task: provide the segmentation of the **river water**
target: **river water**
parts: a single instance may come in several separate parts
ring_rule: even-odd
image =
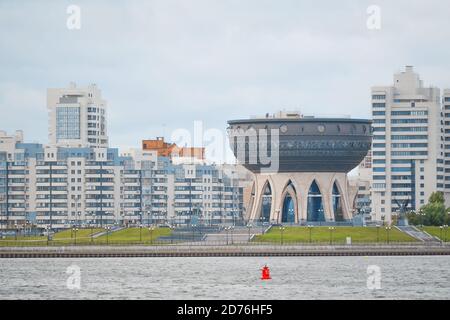
[[[405,257],[223,257],[182,258],[110,258],[0,259],[0,299],[450,299],[450,256],[409,256]],[[272,280],[260,281],[260,269],[265,263],[270,267]]]

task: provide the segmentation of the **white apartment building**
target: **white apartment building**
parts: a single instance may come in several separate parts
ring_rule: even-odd
[[[94,83],[86,87],[78,88],[75,83],[70,83],[69,88],[53,88],[47,90],[47,106],[49,114],[49,139],[50,145],[60,147],[75,147],[108,148],[108,143],[106,112],[107,105],[106,101],[102,99],[101,92]]]
[[[426,203],[432,192],[437,191],[445,192],[446,202],[450,202],[450,189],[450,185],[445,186],[445,164],[450,164],[449,153],[445,153],[446,146],[445,139],[447,135],[444,130],[444,116],[441,102],[440,89],[433,87],[424,87],[419,75],[415,73],[412,66],[406,66],[405,70],[394,75],[394,83],[390,86],[373,87],[371,97],[373,121],[372,166],[372,189],[371,193],[372,201],[373,218],[378,221],[391,221],[391,215],[397,212],[400,204],[408,203],[408,209],[417,210]],[[444,94],[444,101],[450,92],[446,90]]]
[[[447,202],[446,205],[447,207],[450,206],[450,203],[448,203],[450,197],[448,195],[450,192],[450,89],[445,89],[443,93],[442,101],[443,105],[444,119],[444,166],[445,180],[444,184],[445,198]]]
[[[127,209],[124,213],[124,219],[133,223],[137,218],[144,222],[167,222],[184,225],[191,224],[203,224],[207,225],[225,223],[231,224],[241,222],[243,207],[243,189],[236,171],[226,167],[209,164],[201,160],[190,158],[183,159],[179,158],[173,159],[166,157],[159,157],[156,151],[133,149],[121,155],[130,159],[126,163],[126,170],[139,170],[141,177],[141,188],[142,210],[141,215],[135,216]]]

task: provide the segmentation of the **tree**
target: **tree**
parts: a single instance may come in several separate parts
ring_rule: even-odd
[[[445,209],[445,202],[444,197],[442,192],[433,192],[429,198],[427,205],[422,206],[421,210],[424,214],[423,218],[413,219],[414,222],[418,222],[422,221],[421,225],[422,224],[429,226],[439,226],[445,224],[449,222],[449,216],[450,208]]]

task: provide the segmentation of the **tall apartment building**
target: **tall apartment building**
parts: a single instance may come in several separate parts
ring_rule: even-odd
[[[106,101],[102,99],[101,92],[95,84],[90,85],[82,88],[78,88],[75,83],[70,83],[69,88],[56,88],[48,89],[47,94],[47,106],[49,113],[49,142],[51,146],[66,147],[75,147],[108,148],[108,143],[106,112],[107,105]]]
[[[88,224],[101,226],[116,223],[122,209],[130,200],[121,196],[122,189],[121,183],[133,177],[129,172],[123,170],[123,165],[126,158],[119,157],[118,149],[109,148],[97,153],[95,151],[100,149],[84,148],[51,148],[35,143],[25,143],[17,141],[11,153],[0,146],[0,228],[10,228],[16,225],[23,226],[29,223],[45,228],[59,229],[68,227],[74,224]]]
[[[372,206],[374,219],[390,221],[392,214],[398,211],[399,205],[408,203],[407,209],[417,210],[426,203],[432,192],[437,191],[445,192],[445,197],[448,204],[450,193],[450,185],[445,185],[445,168],[450,162],[449,153],[445,153],[446,146],[445,139],[447,135],[444,130],[450,123],[443,124],[444,116],[442,109],[440,90],[434,87],[424,87],[419,75],[414,72],[413,67],[407,65],[405,70],[394,75],[394,82],[392,86],[373,87],[371,101],[372,105],[373,125],[372,164]],[[444,94],[444,101],[450,91],[446,90]]]
[[[185,225],[193,223],[212,224],[227,224],[238,223],[242,220],[243,202],[242,189],[239,178],[232,169],[204,163],[173,163],[170,158],[157,156],[155,152],[140,150],[135,150],[131,153],[119,156],[118,149],[111,148],[95,153],[101,149],[87,148],[53,148],[34,143],[23,143],[22,139],[17,139],[13,148],[9,145],[0,143],[0,228],[10,228],[32,224],[42,228],[61,229],[76,225],[94,225],[98,227],[115,224],[170,223]],[[16,137],[9,135],[7,141]]]
[[[242,221],[243,211],[243,189],[239,174],[230,167],[210,164],[203,160],[199,161],[198,155],[193,153],[190,157],[181,158],[175,154],[175,158],[158,155],[160,150],[152,150],[148,148],[144,150],[134,149],[123,155],[130,157],[126,169],[131,170],[139,170],[141,175],[142,201],[142,214],[137,217],[143,221],[170,222],[176,224],[200,223],[204,224],[237,223]],[[123,217],[127,221],[135,222],[136,216],[131,216],[129,212]]]
[[[444,168],[445,178],[444,187],[446,203],[446,207],[450,206],[449,200],[450,196],[447,195],[450,193],[450,89],[445,89],[443,93],[442,101],[443,105],[444,125]]]

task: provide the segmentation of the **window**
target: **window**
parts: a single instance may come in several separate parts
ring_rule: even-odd
[[[391,162],[393,164],[410,164],[411,162],[411,160],[407,159],[392,159]]]
[[[427,155],[427,151],[391,151],[391,155],[394,156],[425,156]]]
[[[376,95],[372,95],[372,99],[375,100],[385,100],[386,98],[386,96],[385,95],[375,94]]]
[[[423,116],[428,115],[428,111],[422,110],[424,111],[391,111],[391,115],[395,115],[393,116],[400,115],[406,115],[419,116]]]
[[[80,139],[80,110],[78,106],[57,106],[56,111],[56,136],[57,140],[68,139]]]
[[[396,132],[427,132],[427,127],[393,127],[392,126],[391,131]]]
[[[391,184],[392,188],[411,188],[412,184],[410,183],[393,183]]]
[[[391,139],[394,140],[427,140],[427,135],[391,135]]]
[[[400,124],[417,123],[428,123],[428,120],[426,119],[391,119],[391,123],[394,124]]]
[[[392,143],[391,146],[393,148],[417,148],[428,147],[428,144],[426,143]]]
[[[392,167],[391,170],[393,172],[410,172],[411,170],[411,168],[409,167]]]

